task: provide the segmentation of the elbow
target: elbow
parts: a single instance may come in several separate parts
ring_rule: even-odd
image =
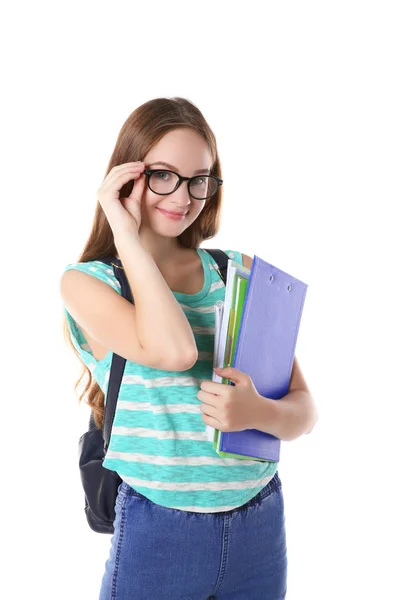
[[[178,370],[185,371],[193,367],[196,363],[198,359],[198,351],[196,347],[193,351],[193,349],[185,355],[184,359],[180,356],[179,366]]]
[[[181,353],[176,356],[170,355],[167,360],[167,364],[165,366],[165,370],[178,371],[186,371],[194,366],[198,359],[198,351],[196,347],[194,350],[192,349],[185,353]]]
[[[311,426],[307,432],[306,430],[306,434],[307,434],[311,433],[318,420],[318,414],[316,410],[314,413],[312,422]]]

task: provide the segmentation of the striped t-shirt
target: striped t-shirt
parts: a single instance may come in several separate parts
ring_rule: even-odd
[[[153,502],[166,507],[188,511],[210,513],[231,510],[248,502],[273,478],[279,463],[244,459],[219,457],[208,437],[200,406],[201,402],[197,397],[202,380],[212,380],[215,321],[215,305],[218,300],[224,300],[225,286],[216,269],[217,264],[205,249],[197,248],[204,269],[204,286],[196,294],[173,293],[183,310],[192,328],[198,351],[198,359],[193,367],[185,371],[165,371],[135,363],[127,360],[121,384],[109,446],[103,463],[103,467],[116,471],[125,482]],[[112,356],[112,350],[99,362],[95,359],[81,331],[72,317],[64,307],[74,345],[104,393],[106,399]],[[95,260],[84,263],[70,263],[65,270],[78,269],[105,282],[121,295],[121,288],[111,266]],[[236,251],[225,250],[229,257],[242,265],[242,254]]]

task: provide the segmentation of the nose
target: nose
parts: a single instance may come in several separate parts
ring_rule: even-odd
[[[188,188],[188,181],[183,181],[179,186],[173,193],[169,195],[172,202],[178,207],[186,208],[187,206],[191,204],[192,200],[189,193]]]

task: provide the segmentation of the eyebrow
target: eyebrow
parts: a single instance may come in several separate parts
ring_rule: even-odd
[[[157,162],[152,163],[147,167],[151,167],[155,165],[162,165],[167,167],[175,171],[179,170],[178,169],[172,165],[171,165],[166,162],[161,161],[157,161]],[[210,172],[210,169],[208,168],[204,168],[202,169],[201,169],[194,171],[194,174],[202,173],[206,172]]]

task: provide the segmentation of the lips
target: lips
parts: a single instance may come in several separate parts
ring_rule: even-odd
[[[165,209],[162,209],[158,207],[158,209],[165,213],[176,216],[183,216],[187,214],[188,213],[177,212],[173,211],[169,211]]]

